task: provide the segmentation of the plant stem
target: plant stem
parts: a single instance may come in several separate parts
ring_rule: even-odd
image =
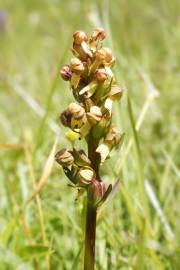
[[[95,251],[96,231],[96,223],[97,209],[95,206],[94,201],[91,190],[88,190],[87,195],[86,217],[85,240],[84,263],[84,270],[94,270],[95,268]],[[91,133],[90,133],[87,141],[88,143],[88,157],[91,161],[91,163],[96,173],[96,177],[100,178],[99,177],[99,163],[97,159],[96,150],[99,141],[95,141]]]
[[[94,270],[95,264],[95,248],[96,230],[96,217],[97,213],[96,212],[96,208],[90,203],[89,202],[87,197],[86,221],[85,242],[85,246],[84,263],[84,270]]]

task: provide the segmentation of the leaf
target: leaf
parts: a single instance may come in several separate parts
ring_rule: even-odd
[[[20,149],[23,147],[21,145],[17,144],[0,144],[0,150],[13,150]]]
[[[97,203],[97,207],[99,207],[105,202],[112,190],[112,185],[111,183],[108,187],[101,200]]]
[[[144,210],[144,214],[146,215],[148,221],[149,211],[146,194],[144,186],[143,171],[142,157],[139,140],[137,130],[135,123],[131,101],[130,96],[128,96],[128,110],[130,121],[131,123],[134,140],[135,149],[136,151],[137,165],[137,173],[138,187],[141,200],[141,205],[142,205]]]
[[[0,246],[0,269],[13,269],[19,270],[17,269],[22,270],[24,269],[29,270],[33,270],[32,266],[28,263],[24,262],[23,259],[18,256],[14,252],[7,248],[2,246]],[[2,267],[2,264],[3,266],[5,262],[6,268]]]
[[[11,221],[13,222],[8,223],[4,229],[0,236],[0,243],[4,245],[6,245],[9,239],[13,233],[16,226],[16,225],[15,221]]]
[[[33,194],[31,196],[28,201],[29,202],[39,193],[46,183],[51,173],[54,162],[54,158],[56,150],[57,140],[57,138],[54,143],[51,151],[46,162],[40,179]]]
[[[117,180],[117,181],[114,185],[113,187],[112,184],[110,184],[103,197],[99,203],[98,202],[98,207],[101,207],[104,202],[106,202],[106,205],[111,199],[112,201],[112,199],[115,195],[119,187],[120,181],[121,180]]]
[[[21,257],[25,258],[29,258],[33,257],[42,256],[47,255],[45,254],[50,253],[49,247],[48,246],[40,245],[27,245],[29,246],[25,246],[20,249],[19,254]]]
[[[117,180],[117,181],[114,185],[114,186],[111,185],[111,190],[109,190],[109,192],[107,188],[107,190],[104,195],[105,195],[107,191],[108,191],[108,194],[106,196],[104,201],[103,202],[103,207],[101,207],[102,206],[102,202],[100,206],[101,208],[101,209],[104,208],[105,205],[109,202],[110,202],[115,195],[119,187],[120,181],[121,180]],[[110,187],[110,186],[108,187],[109,189]],[[104,203],[105,201],[105,204]]]

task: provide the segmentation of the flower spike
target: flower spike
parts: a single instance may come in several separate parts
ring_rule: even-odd
[[[90,37],[83,31],[76,31],[73,35],[73,39],[72,52],[74,56],[70,61],[70,64],[63,66],[60,72],[62,79],[68,81],[76,102],[70,103],[66,110],[63,111],[60,116],[61,123],[71,130],[65,134],[74,146],[71,150],[63,149],[56,154],[55,159],[62,167],[65,174],[71,183],[69,186],[77,187],[78,194],[86,194],[87,204],[85,242],[84,270],[94,270],[95,254],[95,242],[96,214],[98,209],[106,200],[113,190],[111,183],[107,188],[100,176],[100,166],[109,156],[112,149],[118,147],[123,141],[124,135],[119,132],[112,122],[113,107],[113,103],[121,98],[123,93],[122,88],[118,86],[112,68],[115,62],[115,58],[111,50],[107,47],[103,47],[102,42],[106,37],[106,31],[102,28],[96,28]],[[76,139],[84,139],[87,146],[87,151],[80,149],[76,149]]]

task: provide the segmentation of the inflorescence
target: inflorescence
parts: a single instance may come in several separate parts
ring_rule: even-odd
[[[60,72],[61,76],[65,81],[69,81],[71,90],[76,101],[70,104],[67,108],[60,116],[61,123],[66,127],[70,128],[74,133],[78,134],[79,139],[85,138],[88,146],[88,153],[81,149],[63,149],[56,154],[55,158],[58,163],[62,166],[65,173],[73,185],[87,190],[91,189],[91,197],[92,195],[92,190],[97,194],[96,198],[101,199],[106,190],[99,174],[99,166],[108,158],[110,151],[120,143],[124,135],[120,133],[112,122],[112,108],[113,102],[119,100],[122,96],[122,90],[117,84],[112,71],[115,62],[115,58],[110,49],[102,46],[102,41],[106,36],[104,29],[97,27],[89,38],[84,31],[78,31],[73,34],[74,40],[72,50],[74,56],[71,60],[69,65],[63,66]]]

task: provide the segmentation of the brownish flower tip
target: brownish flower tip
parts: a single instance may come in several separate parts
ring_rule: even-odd
[[[112,85],[111,88],[109,95],[109,96],[113,101],[116,100],[120,99],[122,97],[123,93],[122,87],[121,89],[120,87],[116,85]]]
[[[74,73],[79,74],[81,74],[84,70],[85,69],[83,63],[77,58],[72,58],[70,63],[70,67]]]
[[[74,42],[76,45],[80,45],[83,43],[81,42],[85,42],[89,39],[88,38],[85,32],[83,31],[77,31],[73,34]]]
[[[102,40],[106,38],[106,33],[104,29],[102,28],[97,28],[93,31],[92,38],[94,40]]]
[[[64,65],[60,71],[60,74],[63,80],[68,81],[70,80],[72,76],[72,72],[69,66],[67,65],[65,65],[65,67]]]
[[[101,68],[102,69],[97,69],[94,75],[94,78],[99,82],[104,82],[107,78],[108,77],[105,69]]]

